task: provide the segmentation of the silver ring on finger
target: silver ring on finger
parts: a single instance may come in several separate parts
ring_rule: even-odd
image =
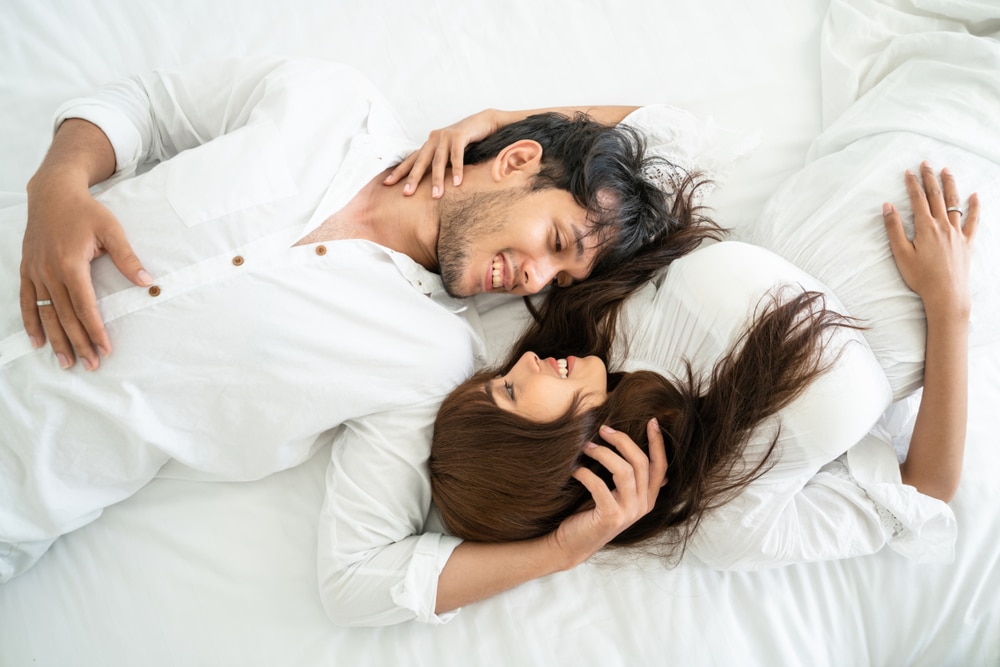
[[[47,299],[43,299],[45,300],[36,300],[36,307],[50,306],[52,305],[52,301]]]
[[[964,212],[958,207],[949,207],[946,209],[946,213],[957,212],[961,218],[964,214]]]

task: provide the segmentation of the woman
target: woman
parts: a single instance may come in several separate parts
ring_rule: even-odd
[[[650,511],[637,520],[624,518],[609,542],[624,545],[655,539],[681,553],[702,521],[768,478],[819,473],[800,465],[769,420],[839,368],[851,364],[861,348],[854,323],[827,307],[821,292],[800,289],[776,294],[741,334],[729,337],[728,352],[712,367],[708,381],[689,363],[671,378],[646,370],[609,376],[600,357],[564,357],[567,340],[547,340],[536,335],[530,344],[543,353],[525,352],[522,344],[502,370],[479,373],[451,395],[439,412],[431,461],[433,496],[448,526],[457,536],[476,541],[509,541],[559,533],[576,521],[615,523],[622,499],[641,496]],[[978,198],[973,194],[964,227],[954,177],[945,169],[940,184],[926,162],[921,168],[923,185],[908,171],[905,179],[914,213],[915,239],[907,240],[898,210],[887,203],[882,211],[894,257],[906,284],[922,298],[927,316],[925,386],[906,460],[900,467],[901,482],[945,503],[955,493],[961,468],[965,426],[968,318],[970,310],[968,280],[970,248],[978,221]],[[774,544],[773,536],[758,540],[758,561],[824,558],[809,544]],[[847,429],[825,445],[823,464],[833,464],[856,440]],[[605,437],[604,423],[631,437],[643,453]],[[704,560],[738,568],[749,554],[745,550]],[[729,541],[739,541],[748,519],[746,514],[729,521]],[[849,556],[880,545],[879,538],[851,540]],[[851,483],[850,470],[834,472],[824,466],[823,473]],[[853,390],[863,394],[870,383],[856,376]],[[827,398],[853,389],[849,380],[836,391],[826,391]],[[764,447],[747,446],[764,430]],[[669,460],[671,478],[659,489]],[[802,481],[793,493],[805,493]],[[868,509],[876,517],[883,506]]]

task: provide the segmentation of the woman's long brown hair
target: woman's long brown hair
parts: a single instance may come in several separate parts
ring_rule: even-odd
[[[565,415],[547,424],[532,422],[499,408],[485,390],[485,382],[495,376],[493,372],[480,373],[455,390],[442,405],[436,424],[430,464],[433,497],[450,531],[468,540],[498,542],[532,538],[554,531],[565,518],[591,505],[591,494],[570,475],[578,465],[588,466],[612,485],[608,471],[581,452],[586,441],[601,442],[597,429],[604,423],[628,434],[645,452],[648,447],[645,425],[655,415],[665,438],[670,480],[660,492],[653,510],[617,537],[612,544],[630,545],[656,538],[658,546],[680,554],[705,512],[727,501],[766,471],[778,438],[776,433],[765,456],[756,463],[744,461],[743,452],[756,427],[787,405],[833,362],[824,358],[825,345],[833,328],[854,326],[837,313],[826,309],[822,293],[801,291],[788,299],[775,295],[704,381],[688,365],[686,375],[675,382],[649,371],[622,375],[604,405],[579,413],[577,402]]]

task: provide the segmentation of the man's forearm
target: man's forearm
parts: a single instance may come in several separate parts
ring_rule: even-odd
[[[86,120],[71,118],[61,124],[43,161],[38,170],[28,183],[29,194],[37,193],[53,181],[57,181],[64,185],[79,185],[87,188],[110,177],[116,169],[116,159],[114,149],[110,141],[101,129]]]

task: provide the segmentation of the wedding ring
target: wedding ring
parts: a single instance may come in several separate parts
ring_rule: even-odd
[[[52,301],[47,299],[43,300],[37,300],[36,302],[36,306],[39,307],[46,306],[50,306],[52,305]]]
[[[961,218],[964,214],[960,207],[948,207],[945,211],[949,213],[953,212],[957,212],[960,216]]]

